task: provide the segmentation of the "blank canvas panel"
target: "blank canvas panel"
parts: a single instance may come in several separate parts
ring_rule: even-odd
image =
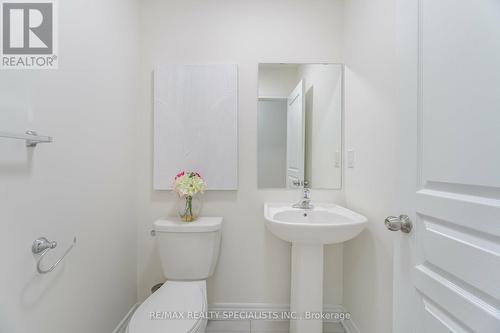
[[[238,164],[237,106],[238,101],[237,88],[237,65],[161,65],[156,68],[154,76],[154,190],[167,190],[172,189],[174,177],[180,170],[197,171],[205,178],[209,190],[236,190],[238,181]]]

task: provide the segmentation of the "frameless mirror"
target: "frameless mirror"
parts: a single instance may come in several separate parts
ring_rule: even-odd
[[[259,64],[258,111],[258,188],[297,188],[307,183],[310,188],[325,189],[340,189],[342,177],[342,126],[343,92],[343,64]]]

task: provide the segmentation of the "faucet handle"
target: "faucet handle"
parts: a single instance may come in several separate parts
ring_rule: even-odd
[[[300,187],[308,187],[309,185],[309,181],[307,180],[302,180],[304,181],[299,180],[295,180],[291,183],[295,186]]]

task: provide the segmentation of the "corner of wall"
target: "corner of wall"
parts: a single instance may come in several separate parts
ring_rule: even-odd
[[[396,163],[396,149],[394,144],[397,112],[395,105],[396,78],[395,57],[395,0],[378,0],[372,1],[353,0],[345,2],[344,35],[344,58],[346,65],[345,84],[346,88],[345,123],[346,142],[345,149],[354,150],[355,162],[354,168],[346,168],[345,183],[346,202],[348,207],[366,216],[369,220],[367,228],[356,238],[344,244],[344,304],[361,332],[387,333],[392,331],[392,238],[383,225],[384,217],[393,213],[395,193],[394,167]]]

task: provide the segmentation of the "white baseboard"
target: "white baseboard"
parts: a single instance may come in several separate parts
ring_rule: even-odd
[[[350,319],[342,321],[341,323],[346,333],[360,333],[359,329],[358,328],[355,324],[352,318],[350,318]]]
[[[113,333],[125,333],[129,322],[136,309],[137,309],[140,304],[141,303],[135,303],[131,308],[117,326],[112,332]]]

